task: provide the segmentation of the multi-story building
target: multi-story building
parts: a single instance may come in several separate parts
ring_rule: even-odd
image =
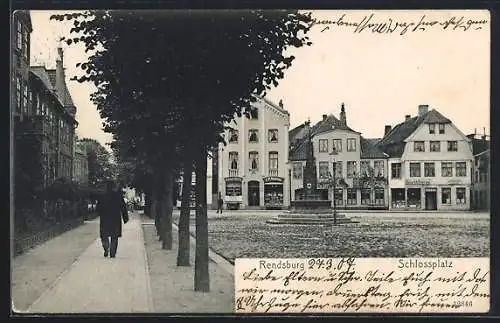
[[[75,135],[74,147],[73,162],[73,182],[78,183],[84,185],[88,185],[89,180],[88,163],[88,156],[85,148],[78,140]]]
[[[318,177],[318,188],[322,193],[324,199],[332,200],[332,205],[340,209],[386,209],[388,205],[387,174],[387,156],[374,145],[372,140],[364,138],[361,133],[353,130],[347,125],[345,107],[343,103],[342,105],[339,119],[332,115],[323,115],[323,119],[311,128],[308,124],[298,126],[290,131],[290,163],[289,163],[292,193],[292,199],[295,199],[295,191],[303,186],[302,175],[306,160],[306,145],[307,137],[310,133],[313,146],[313,152],[316,164]]]
[[[472,140],[473,150],[473,157],[474,159],[472,169],[472,179],[471,202],[471,208],[477,210],[490,210],[490,142],[485,133],[479,139],[475,133],[467,136]]]
[[[289,113],[284,108],[282,102],[277,105],[264,98],[258,97],[253,106],[253,112],[249,119],[244,115],[235,119],[234,123],[228,124],[232,129],[225,132],[227,147],[221,144],[216,154],[217,158],[217,192],[213,192],[215,197],[219,192],[228,208],[282,208],[289,205],[289,184],[287,178],[288,145]]]
[[[213,176],[213,168],[212,166],[214,157],[208,157],[207,160],[206,188],[207,194],[207,208],[216,208],[217,196],[214,197],[212,191],[212,185],[214,181]],[[176,199],[176,203],[177,209],[181,207],[182,196],[183,184],[183,175],[181,170],[180,176],[176,179],[176,193],[175,191]],[[193,209],[195,206],[195,196],[196,176],[194,170],[191,179],[191,193],[190,197],[191,201],[190,204]]]
[[[389,163],[390,209],[457,210],[466,210],[470,208],[471,169],[473,157],[471,140],[466,136],[447,118],[434,109],[429,111],[428,105],[419,105],[417,116],[406,115],[404,121],[393,128],[386,126],[384,137],[377,143],[377,147],[389,155]]]
[[[40,138],[40,146],[45,184],[49,186],[55,179],[64,179],[70,182],[73,178],[73,162],[75,129],[77,125],[75,118],[76,109],[66,85],[63,63],[63,50],[58,47],[58,57],[56,61],[56,69],[47,69],[43,66],[31,66],[30,81],[31,104],[27,113],[30,117],[26,120],[23,128],[25,132]]]

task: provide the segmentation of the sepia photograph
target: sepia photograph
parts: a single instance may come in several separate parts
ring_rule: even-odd
[[[489,312],[490,203],[490,45],[491,19],[489,10],[369,10],[223,9],[101,10],[15,10],[11,15],[10,53],[11,311],[16,314],[115,313],[162,313],[166,314],[264,312]]]

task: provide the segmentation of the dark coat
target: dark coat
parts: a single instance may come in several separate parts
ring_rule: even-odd
[[[101,237],[112,236],[121,237],[122,231],[122,224],[121,222],[123,217],[124,223],[128,222],[128,214],[126,205],[124,200],[119,192],[109,192],[102,196],[99,200],[97,206],[97,212],[100,218],[100,233]]]

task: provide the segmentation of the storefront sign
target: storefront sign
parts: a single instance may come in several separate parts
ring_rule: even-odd
[[[437,188],[425,188],[425,191],[428,192],[437,192]]]
[[[226,177],[225,180],[227,182],[240,182],[240,183],[242,182],[242,178],[240,177]]]
[[[263,181],[267,184],[268,183],[278,183],[282,184],[284,181],[285,180],[281,177],[271,176],[267,177],[264,177]]]
[[[451,179],[446,182],[450,185],[464,184],[462,183],[464,182],[460,179]]]
[[[430,185],[431,181],[429,180],[415,179],[413,180],[406,180],[405,183],[407,185]]]

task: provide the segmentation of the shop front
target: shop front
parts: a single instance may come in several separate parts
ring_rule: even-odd
[[[284,206],[284,194],[283,196],[284,188],[284,178],[275,176],[264,177],[264,205],[266,209],[282,209]]]
[[[227,209],[233,210],[235,209],[239,209],[243,201],[242,196],[242,177],[229,177],[225,179],[225,191],[224,202],[226,205]]]

